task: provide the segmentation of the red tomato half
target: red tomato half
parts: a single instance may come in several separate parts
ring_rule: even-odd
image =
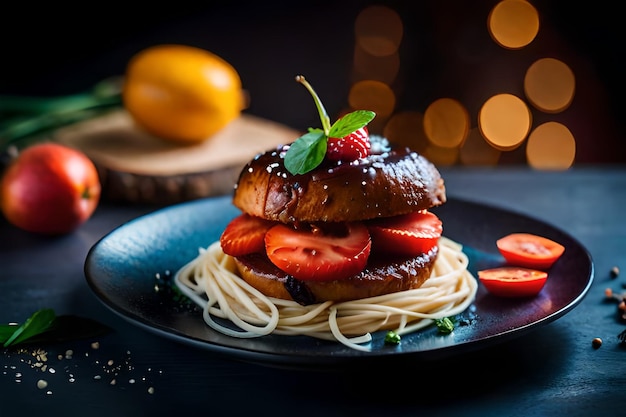
[[[497,296],[506,297],[529,297],[537,295],[545,285],[548,276],[547,272],[518,267],[498,267],[490,269],[478,271],[478,277],[481,282],[489,292]]]
[[[563,253],[565,249],[562,245],[549,239],[537,235],[526,233],[514,233],[503,237],[496,242],[499,251],[509,264],[523,267],[541,269],[549,269],[553,264]]]
[[[265,238],[266,251],[269,258],[277,267],[296,278],[303,280],[314,280],[323,281],[347,278],[362,271],[367,263],[371,247],[370,236],[366,226],[361,223],[347,223],[343,231],[339,234],[308,230],[297,230],[282,224],[274,226],[266,233]]]
[[[400,255],[413,256],[417,256],[428,251],[438,244],[438,240],[442,234],[442,222],[436,215],[427,211],[421,211],[404,215],[374,220],[368,223],[368,227],[372,238],[372,244],[375,252],[388,252]]]

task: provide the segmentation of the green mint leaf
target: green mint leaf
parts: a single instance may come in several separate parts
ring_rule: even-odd
[[[366,110],[359,110],[352,112],[345,115],[334,123],[330,128],[329,137],[338,138],[342,138],[354,132],[360,128],[368,124],[376,116],[375,112]]]
[[[56,316],[52,309],[42,309],[37,311],[15,330],[13,334],[4,342],[3,346],[6,347],[20,343],[29,338],[48,330],[55,320]]]
[[[290,173],[294,175],[307,173],[312,170],[320,164],[325,156],[327,145],[327,137],[321,129],[309,129],[309,132],[302,136],[292,143],[286,154],[284,159],[285,167]]]

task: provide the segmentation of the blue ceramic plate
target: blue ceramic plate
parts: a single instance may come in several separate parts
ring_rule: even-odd
[[[489,294],[480,285],[474,304],[463,317],[468,319],[450,335],[440,335],[433,327],[403,337],[400,345],[384,345],[384,331],[373,334],[372,352],[357,351],[336,343],[299,336],[267,336],[254,339],[240,339],[222,335],[206,326],[199,310],[179,300],[161,284],[171,278],[177,270],[196,256],[200,247],[206,247],[218,239],[226,224],[240,212],[232,206],[230,197],[225,196],[185,203],[163,209],[136,219],[119,227],[104,237],[92,247],[86,259],[85,270],[88,283],[99,299],[115,313],[144,329],[189,345],[228,355],[236,359],[280,366],[313,367],[378,359],[409,357],[413,360],[431,360],[480,348],[523,335],[529,331],[553,321],[570,311],[583,299],[593,281],[593,263],[587,250],[568,234],[536,219],[494,207],[451,198],[443,205],[432,210],[442,219],[446,236],[462,244],[470,259],[471,272],[503,263],[495,245],[496,239],[512,232],[536,233],[565,245],[565,253],[552,267],[547,283],[539,295],[530,299],[500,299]]]

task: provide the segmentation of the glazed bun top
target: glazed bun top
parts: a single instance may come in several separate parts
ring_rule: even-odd
[[[407,148],[387,149],[349,163],[336,163],[325,161],[312,171],[305,174],[293,175],[287,171],[284,165],[284,156],[290,145],[286,145],[258,155],[243,168],[234,191],[233,204],[245,213],[270,220],[284,223],[361,221],[376,218],[394,216],[442,205],[446,200],[444,181],[436,167],[423,156]]]

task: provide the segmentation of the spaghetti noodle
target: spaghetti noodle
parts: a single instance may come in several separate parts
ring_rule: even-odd
[[[195,303],[203,309],[203,318],[207,325],[217,331],[233,337],[249,338],[272,334],[285,335],[303,335],[326,340],[334,340],[354,349],[368,351],[372,349],[365,344],[372,340],[371,333],[380,330],[393,330],[400,335],[411,333],[428,326],[436,319],[453,316],[462,312],[473,302],[477,289],[477,280],[467,269],[469,259],[462,251],[462,245],[442,236],[439,242],[440,250],[430,277],[420,288],[390,294],[343,302],[326,302],[310,305],[301,305],[294,301],[267,297],[239,277],[233,258],[223,253],[219,241],[199,250],[198,256],[179,270],[175,277],[176,286]],[[216,318],[230,320],[238,329],[217,322]]]

